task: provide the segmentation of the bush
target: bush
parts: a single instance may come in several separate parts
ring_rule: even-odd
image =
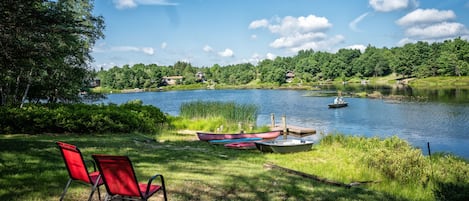
[[[0,108],[0,133],[26,133],[30,134],[41,133],[114,133],[141,132],[155,132],[167,122],[166,115],[160,111],[160,109],[153,106],[142,105],[142,101],[135,101],[120,105],[111,104],[107,105],[69,104],[31,104],[21,108],[8,108],[4,107]]]

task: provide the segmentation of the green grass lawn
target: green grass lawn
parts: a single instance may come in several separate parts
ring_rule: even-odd
[[[409,185],[385,179],[379,172],[370,168],[363,163],[362,158],[366,153],[332,143],[327,145],[315,145],[312,151],[287,154],[268,154],[253,150],[230,150],[220,146],[198,141],[194,135],[180,134],[170,132],[154,137],[134,134],[81,135],[77,134],[57,135],[0,135],[0,200],[58,200],[68,177],[62,158],[55,142],[62,141],[77,145],[87,159],[91,159],[91,154],[105,154],[128,155],[133,162],[138,179],[146,182],[149,177],[157,173],[164,174],[169,200],[179,201],[194,200],[334,200],[432,200],[433,196],[426,186],[416,188],[414,184]],[[265,163],[270,163],[344,183],[369,180],[377,182],[348,188],[330,185],[275,169],[264,168]],[[87,186],[73,183],[66,196],[66,200],[86,200],[89,190]],[[157,194],[150,200],[162,200],[161,194]],[[462,166],[467,169],[467,162]]]

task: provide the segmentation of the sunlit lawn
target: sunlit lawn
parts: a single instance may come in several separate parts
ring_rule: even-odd
[[[333,147],[315,147],[312,151],[289,154],[267,154],[254,150],[230,150],[218,145],[197,141],[195,135],[167,133],[157,136],[154,142],[147,136],[137,134],[79,135],[0,135],[0,200],[58,200],[68,178],[64,163],[54,142],[63,141],[77,145],[87,159],[91,159],[91,154],[105,154],[128,155],[133,161],[138,179],[143,182],[156,173],[162,173],[165,177],[169,200],[309,200],[411,200],[401,196],[377,190],[370,190],[375,186],[384,185],[380,182],[348,188],[325,184],[278,170],[264,168],[264,164],[271,163],[345,183],[368,180],[381,181],[379,174],[369,170],[359,162],[356,153]],[[66,200],[86,200],[89,190],[88,186],[73,183],[66,196]],[[162,200],[161,194],[157,194],[150,200]],[[102,186],[102,196],[105,190]],[[423,196],[428,200],[428,194]]]

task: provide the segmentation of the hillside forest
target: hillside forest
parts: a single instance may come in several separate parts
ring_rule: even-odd
[[[365,79],[371,77],[385,76],[394,73],[403,78],[415,77],[420,78],[436,76],[469,76],[469,41],[459,38],[433,43],[424,42],[410,43],[401,47],[385,48],[378,48],[370,45],[362,52],[356,49],[341,49],[334,53],[310,50],[301,50],[293,57],[277,57],[273,60],[265,59],[256,64],[246,63],[223,66],[216,64],[210,67],[196,67],[186,62],[177,62],[172,66],[161,66],[154,64],[136,64],[132,66],[126,65],[120,67],[116,66],[107,70],[102,69],[96,73],[101,82],[101,87],[116,89],[152,88],[164,85],[163,78],[170,76],[182,76],[184,79],[178,80],[178,84],[188,85],[203,81],[209,81],[213,83],[231,85],[241,85],[256,81],[260,83],[272,83],[280,85],[287,82],[300,83],[311,83],[320,81],[337,80],[346,81],[352,78]],[[294,75],[293,79],[288,81],[290,75]]]
[[[341,49],[334,53],[311,50],[302,50],[293,56],[276,58],[272,60],[266,59],[254,64],[244,63],[222,66],[218,64],[197,67],[185,62],[178,61],[173,66],[163,66],[155,64],[140,64],[119,66],[97,70],[93,68],[92,49],[96,41],[104,37],[104,18],[93,14],[93,0],[20,0],[16,1],[0,1],[0,73],[0,106],[22,107],[26,103],[70,103],[81,102],[85,99],[102,97],[88,90],[99,78],[102,88],[119,89],[145,89],[163,86],[167,83],[164,78],[178,76],[177,84],[190,85],[206,81],[210,84],[243,85],[250,83],[276,85],[287,83],[310,83],[333,80],[349,81],[349,79],[364,79],[395,74],[401,78],[441,76],[469,76],[469,44],[466,38],[456,38],[440,42],[417,42],[394,48],[368,46],[363,52],[356,49]],[[79,93],[87,90],[90,93]]]

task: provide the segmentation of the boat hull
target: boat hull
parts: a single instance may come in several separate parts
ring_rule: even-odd
[[[203,132],[197,132],[197,137],[198,135],[199,140],[203,141],[218,140],[230,139],[251,138],[255,138],[272,139],[277,137],[283,132],[281,131],[268,131],[270,132],[252,133],[246,133],[226,134],[207,133]]]
[[[348,103],[341,103],[339,104],[330,104],[328,105],[330,109],[331,108],[338,108],[347,107],[348,105]]]
[[[256,147],[255,142],[236,142],[232,143],[230,143],[223,145],[227,148],[234,149],[256,149]]]
[[[296,140],[272,140],[274,141],[256,142],[255,141],[256,148],[262,152],[273,153],[291,153],[298,152],[307,151],[311,150],[312,146],[314,143],[312,141]]]
[[[237,139],[228,139],[214,140],[210,140],[208,141],[212,144],[222,144],[235,143],[248,142],[259,141],[263,139],[264,138],[241,138]]]

